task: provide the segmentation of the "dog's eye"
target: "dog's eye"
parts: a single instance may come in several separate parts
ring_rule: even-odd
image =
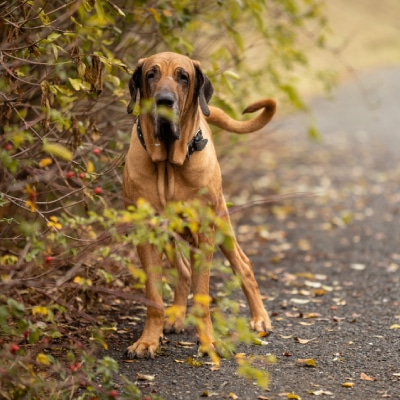
[[[147,80],[149,80],[154,79],[155,75],[155,72],[153,71],[149,71],[147,74]]]
[[[183,71],[181,71],[180,73],[179,71],[178,77],[179,81],[183,83],[184,84],[188,84],[189,82],[189,77],[187,73]]]

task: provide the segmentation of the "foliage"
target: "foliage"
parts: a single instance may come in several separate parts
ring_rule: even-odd
[[[19,397],[19,390],[28,390],[27,379],[36,383],[29,386],[33,397],[46,395],[51,398],[53,385],[58,394],[73,392],[79,385],[74,371],[67,371],[60,366],[72,360],[60,360],[47,344],[60,339],[75,342],[77,337],[59,327],[60,321],[68,321],[69,315],[76,312],[93,323],[99,323],[82,309],[90,310],[99,295],[117,296],[115,287],[142,287],[145,278],[136,265],[132,251],[125,246],[147,240],[162,248],[171,234],[186,226],[180,217],[183,209],[197,230],[214,223],[216,218],[198,207],[172,205],[168,224],[144,204],[139,204],[134,210],[124,211],[121,196],[121,172],[132,121],[126,114],[128,80],[137,59],[158,51],[169,50],[183,53],[200,60],[216,88],[215,103],[234,113],[234,104],[248,97],[249,93],[262,82],[271,82],[267,95],[283,94],[297,107],[304,106],[293,82],[299,67],[307,67],[307,58],[299,48],[298,35],[305,34],[317,44],[323,45],[326,23],[318,0],[276,0],[269,2],[258,0],[195,1],[95,0],[48,1],[38,0],[11,0],[3,4],[0,11],[0,161],[0,262],[2,302],[0,320],[2,340],[2,390],[11,398]],[[111,389],[111,373],[117,372],[112,360],[103,359],[96,367],[91,351],[81,350],[75,344],[70,348],[74,361],[91,387],[95,387],[93,375],[100,374],[105,378],[104,388]],[[221,223],[216,239],[229,240]],[[257,60],[249,62],[249,50],[257,52]],[[57,385],[59,375],[65,378],[66,385]],[[20,350],[11,350],[12,343],[19,343]],[[106,346],[105,338],[98,338],[99,345]],[[52,286],[58,291],[55,297]]]

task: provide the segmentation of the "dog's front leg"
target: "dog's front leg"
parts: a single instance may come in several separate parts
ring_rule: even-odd
[[[184,330],[184,321],[186,314],[188,296],[190,292],[191,274],[190,263],[180,251],[177,245],[176,247],[175,245],[173,254],[170,260],[171,265],[174,267],[178,275],[177,281],[175,287],[174,301],[172,306],[166,309],[166,319],[164,325],[164,332],[167,333],[173,333],[171,332],[179,333]]]
[[[145,326],[141,337],[133,344],[127,348],[126,353],[129,358],[140,358],[149,357],[154,358],[155,353],[159,345],[162,334],[164,319],[164,309],[162,295],[162,256],[153,245],[148,244],[138,246],[137,249],[141,263],[146,274],[146,282],[145,286],[147,306],[147,316]]]
[[[199,353],[206,353],[208,354],[215,351],[215,344],[214,335],[209,306],[210,301],[209,290],[210,268],[213,254],[211,250],[212,245],[212,241],[210,238],[203,235],[199,235],[199,248],[203,253],[199,260],[198,255],[193,252],[191,257],[192,271],[192,281],[194,298],[193,309],[194,314],[196,317],[196,330],[198,338],[200,342]]]

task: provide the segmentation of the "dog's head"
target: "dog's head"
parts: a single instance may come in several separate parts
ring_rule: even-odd
[[[187,145],[192,136],[198,128],[199,120],[198,116],[199,108],[204,115],[209,116],[208,103],[213,93],[213,88],[207,76],[202,72],[199,62],[175,53],[166,52],[157,54],[147,58],[139,60],[138,64],[130,80],[129,85],[131,100],[128,106],[128,113],[131,113],[136,102],[137,95],[139,92],[142,108],[144,112],[141,119],[144,138],[149,154],[154,162],[161,161],[168,159],[175,164],[183,164],[186,154]]]

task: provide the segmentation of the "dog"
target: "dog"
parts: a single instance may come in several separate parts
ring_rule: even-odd
[[[271,322],[262,300],[249,260],[240,247],[234,235],[222,190],[221,173],[208,122],[228,131],[239,133],[249,133],[260,129],[269,122],[275,113],[276,105],[273,100],[264,99],[250,105],[244,112],[262,111],[259,115],[249,121],[236,121],[220,109],[208,104],[213,94],[213,87],[209,79],[202,71],[199,62],[182,55],[170,52],[164,52],[139,60],[129,82],[130,100],[127,111],[131,114],[139,96],[142,105],[147,103],[147,109],[141,112],[133,127],[131,140],[124,167],[123,192],[126,205],[136,204],[139,199],[146,199],[158,213],[162,213],[167,203],[171,201],[186,202],[197,198],[206,205],[211,205],[216,214],[223,216],[231,229],[233,245],[228,248],[222,245],[221,250],[228,260],[234,273],[240,277],[242,288],[249,305],[251,316],[250,327],[258,332],[271,331]],[[162,277],[162,255],[152,244],[142,244],[137,247],[138,254],[147,278],[145,285],[146,298],[148,303],[145,327],[139,339],[126,349],[128,358],[154,358],[163,332],[183,331],[188,297],[192,284],[193,296],[193,305],[201,310],[200,322],[196,328],[202,353],[215,352],[215,342],[208,303],[203,300],[209,296],[209,268],[195,268],[191,266],[192,262],[177,254],[172,263],[179,273],[173,306],[179,312],[166,318],[160,286]],[[200,248],[205,244],[212,245],[213,237],[190,232],[188,239],[191,245]],[[206,262],[211,262],[212,254],[206,254]],[[166,118],[165,110],[170,114]]]

